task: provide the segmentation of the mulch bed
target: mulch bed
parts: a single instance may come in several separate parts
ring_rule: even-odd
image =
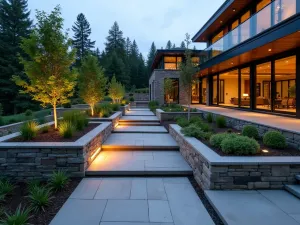
[[[10,139],[4,142],[73,142],[77,140],[92,130],[98,126],[99,126],[99,123],[91,123],[81,131],[75,131],[72,137],[67,139],[62,137],[57,130],[54,129],[54,126],[51,126],[49,129],[48,133],[43,133],[39,132],[37,136],[32,140],[25,140],[20,136]]]
[[[275,149],[268,147],[264,145],[262,139],[258,139],[260,140],[257,140],[260,145],[260,149],[263,150],[267,150],[268,152],[261,152],[257,154],[253,155],[246,155],[250,157],[257,156],[300,156],[300,151],[297,149],[293,148],[289,146],[284,149],[280,150],[281,149]],[[232,133],[236,133],[240,134],[242,132],[232,128],[218,128],[217,129],[216,124],[212,123],[211,126],[215,134],[216,133],[223,133],[228,131],[229,129]],[[218,155],[223,156],[236,156],[238,155],[230,154],[226,154],[219,149],[215,148],[211,146],[208,140],[197,139],[206,145],[218,154]],[[176,124],[176,122],[174,121],[165,121],[161,123],[169,132],[169,125],[172,124]]]
[[[48,225],[69,197],[81,181],[81,178],[74,178],[76,179],[71,179],[67,187],[63,190],[52,194],[53,197],[51,205],[45,209],[45,212],[41,211],[37,213],[31,211],[31,217],[28,224],[39,225]],[[4,203],[0,204],[6,211],[6,212],[10,214],[15,212],[16,208],[21,204],[23,209],[25,207],[30,207],[30,203],[28,197],[27,185],[24,183],[18,183],[16,188],[14,190],[13,194],[6,199]]]
[[[194,178],[195,177],[190,176],[189,179],[189,180],[194,188],[195,191],[205,207],[213,221],[214,221],[215,225],[224,225],[224,224],[213,207],[208,200],[205,195],[203,190],[198,184]]]

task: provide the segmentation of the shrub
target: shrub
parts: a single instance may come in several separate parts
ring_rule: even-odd
[[[15,187],[11,182],[5,179],[4,179],[0,181],[0,194],[3,194],[8,195],[12,193]]]
[[[40,128],[41,133],[48,133],[49,132],[50,126],[48,125],[46,125]]]
[[[0,116],[4,115],[3,114],[3,107],[1,103],[0,104]]]
[[[12,118],[8,120],[8,123],[11,124],[16,123],[18,121],[14,118]]]
[[[221,148],[221,144],[223,140],[231,138],[234,138],[238,136],[239,135],[232,133],[234,134],[228,133],[221,133],[213,135],[210,138],[210,143],[212,146],[217,148]]]
[[[132,97],[133,95],[133,93],[130,93],[129,96]]]
[[[237,136],[234,138],[226,138],[222,141],[221,146],[222,151],[227,154],[246,155],[252,155],[257,154],[260,150],[260,146],[257,141],[251,138],[244,136]]]
[[[32,140],[35,136],[36,138],[36,136],[38,132],[38,126],[37,122],[33,121],[29,121],[27,122],[26,122],[21,126],[20,131],[21,136],[25,139],[23,140]]]
[[[63,108],[71,108],[72,106],[70,102],[66,103],[64,103],[63,106]]]
[[[78,130],[83,130],[88,124],[88,119],[86,114],[85,113],[78,110],[71,110],[73,111],[68,111],[63,113],[63,120],[68,122],[74,125],[77,131]]]
[[[189,124],[189,120],[188,122],[187,118],[183,117],[179,117],[176,121],[179,126],[183,127],[187,127]]]
[[[40,187],[36,186],[30,190],[28,198],[30,199],[31,204],[31,208],[36,212],[41,210],[45,211],[45,207],[48,207],[50,204],[53,197],[51,197],[51,190],[48,188],[44,187]]]
[[[71,122],[67,121],[61,121],[58,128],[59,134],[64,138],[70,138],[72,137],[75,130],[75,127]]]
[[[193,108],[189,111],[193,112],[197,112],[197,109],[195,108]]]
[[[0,126],[3,126],[5,124],[2,116],[0,116]]]
[[[202,118],[200,117],[194,116],[190,118],[190,123],[194,123],[203,122]]]
[[[207,118],[206,119],[208,123],[212,123],[213,121],[213,117],[212,113],[208,113]]]
[[[113,111],[119,111],[120,109],[120,104],[114,103],[116,104],[111,104],[111,107]]]
[[[40,181],[38,180],[31,180],[27,182],[27,186],[28,192],[32,191],[33,189],[40,186]]]
[[[129,100],[130,102],[134,102],[136,100],[132,97],[130,97]]]
[[[157,101],[153,101],[153,100],[149,102],[148,105],[148,106],[151,111],[155,111],[159,106],[159,102]]]
[[[64,188],[65,188],[69,181],[69,179],[65,172],[63,171],[58,171],[56,172],[54,171],[50,178],[50,185],[55,191],[62,190]]]
[[[0,194],[0,203],[5,201],[6,195],[7,194]],[[0,211],[1,210],[1,207],[0,207]],[[2,216],[0,215],[0,219],[1,217]],[[0,212],[0,214],[2,213],[1,212],[1,211]]]
[[[199,127],[195,124],[190,124],[190,125],[181,129],[181,131],[185,136],[194,137],[198,139],[201,139],[208,140],[212,134],[211,132],[206,132],[204,131]]]
[[[4,217],[5,213],[5,209],[4,208],[0,206],[0,219],[2,219]]]
[[[109,96],[105,96],[103,100],[104,101],[108,102],[112,102],[112,100]]]
[[[263,137],[263,141],[264,145],[265,145],[272,148],[279,149],[284,149],[286,146],[286,140],[285,138],[280,132],[276,131],[268,131]]]
[[[41,117],[37,118],[38,125],[39,123],[40,125],[46,123],[46,121],[45,117]]]
[[[94,113],[97,115],[99,115],[99,117],[104,117],[104,116],[108,117],[112,112],[112,104],[102,103],[97,105],[96,105],[94,109]]]
[[[250,138],[258,139],[259,137],[258,129],[255,126],[251,125],[247,125],[243,127],[242,134],[244,136],[246,136]]]
[[[221,116],[218,116],[216,119],[216,123],[218,128],[225,128],[226,126],[226,121],[225,117]]]
[[[27,117],[31,117],[33,114],[32,110],[28,109],[25,111],[25,116]]]
[[[31,210],[29,209],[22,208],[22,207],[20,204],[13,215],[12,213],[11,215],[6,213],[6,219],[1,220],[0,223],[0,224],[5,225],[29,225],[29,223],[27,223],[30,218],[30,214]]]

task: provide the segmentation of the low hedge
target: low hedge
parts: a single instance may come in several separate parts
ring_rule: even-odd
[[[263,141],[264,145],[277,149],[283,149],[285,148],[287,144],[286,145],[286,140],[285,138],[280,132],[276,131],[268,131],[263,137]]]
[[[221,143],[221,148],[223,152],[227,154],[244,155],[252,155],[257,154],[260,150],[260,146],[257,141],[251,138],[244,136],[236,136],[233,138],[225,138]]]

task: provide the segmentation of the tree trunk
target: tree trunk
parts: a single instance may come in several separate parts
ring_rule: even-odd
[[[91,109],[91,116],[94,116],[94,105],[90,105]]]
[[[54,124],[55,129],[57,129],[58,125],[57,127],[57,113],[56,104],[54,104],[53,107],[54,122]]]

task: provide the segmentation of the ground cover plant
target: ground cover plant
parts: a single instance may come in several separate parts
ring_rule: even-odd
[[[160,108],[164,111],[167,112],[187,112],[187,108],[178,104],[166,104],[168,105],[164,105]],[[197,109],[193,108],[191,108],[190,111],[193,112],[197,112]]]

